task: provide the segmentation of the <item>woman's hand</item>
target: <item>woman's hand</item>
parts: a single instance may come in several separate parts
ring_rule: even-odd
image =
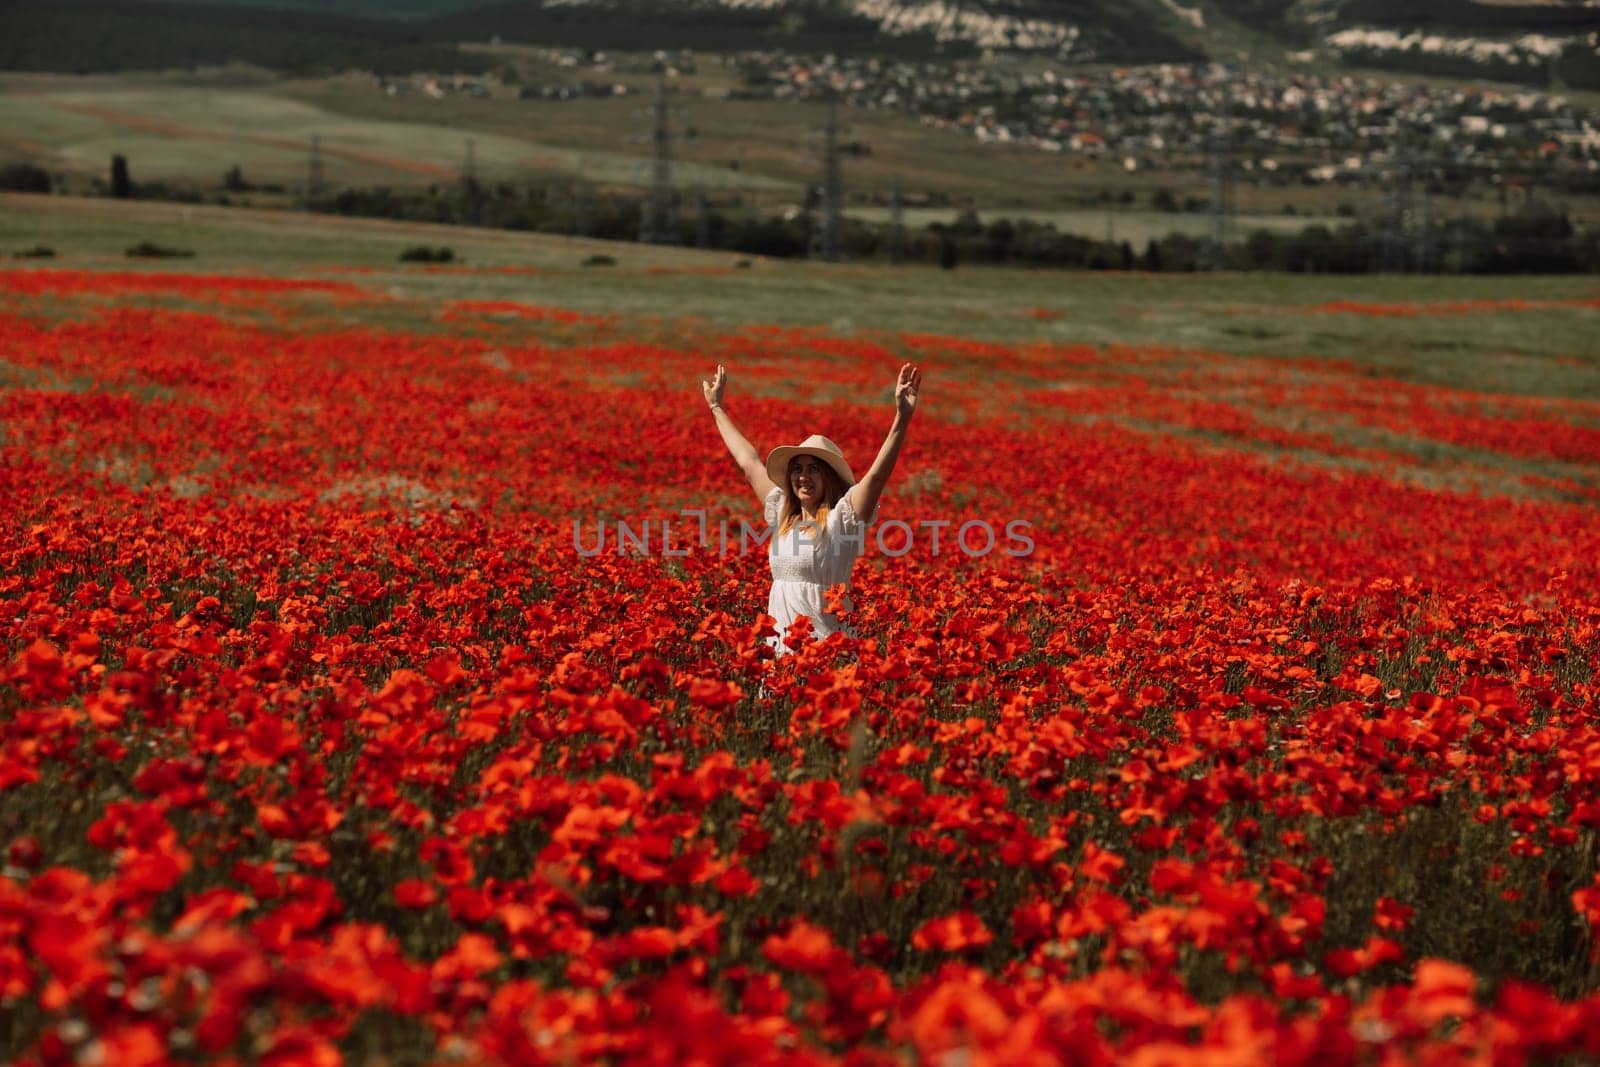
[[[897,416],[904,419],[909,419],[915,411],[921,383],[921,373],[919,369],[906,362],[900,370],[895,393]]]
[[[908,431],[909,421],[916,408],[921,384],[921,371],[909,362],[901,367],[895,391],[896,415],[892,426],[872,465],[858,482],[848,490],[851,504],[857,515],[866,523],[872,522],[879,500],[894,468]]]
[[[719,363],[712,381],[702,381],[703,392],[708,406],[714,409],[720,407],[727,378],[725,367]]]
[[[726,366],[718,364],[712,380],[702,380],[703,393],[724,442],[735,461],[748,480],[759,501],[764,501],[776,486],[767,475],[765,465],[755,449],[739,430],[721,404],[727,378]]]

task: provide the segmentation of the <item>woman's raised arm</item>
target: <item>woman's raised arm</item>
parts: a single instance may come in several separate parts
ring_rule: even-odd
[[[894,421],[871,467],[849,492],[852,506],[862,522],[870,522],[882,493],[897,461],[909,423],[916,407],[921,381],[921,370],[908,363],[901,367],[895,393],[896,412]]]
[[[769,477],[756,449],[738,429],[722,406],[722,399],[727,379],[726,366],[719,364],[712,380],[702,382],[704,396],[713,414],[721,436],[734,460],[749,482],[758,499],[763,502],[775,486]]]

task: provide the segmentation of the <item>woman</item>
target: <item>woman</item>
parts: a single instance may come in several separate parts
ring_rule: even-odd
[[[764,463],[721,406],[727,377],[724,365],[718,365],[713,381],[702,381],[704,395],[730,453],[762,503],[772,533],[768,550],[773,580],[767,611],[776,621],[778,636],[769,640],[778,656],[789,652],[782,637],[800,614],[810,618],[816,638],[848,630],[839,618],[825,610],[824,593],[835,584],[849,585],[851,571],[865,544],[865,528],[875,519],[878,501],[898,458],[918,397],[922,373],[909,363],[901,367],[895,391],[896,415],[871,469],[857,482],[837,445],[822,435],[813,435],[799,445],[778,447]]]

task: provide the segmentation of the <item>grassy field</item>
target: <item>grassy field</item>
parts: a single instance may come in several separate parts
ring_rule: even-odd
[[[1600,309],[1573,305],[1398,317],[1316,310],[1335,301],[1384,306],[1514,300],[1556,302],[1600,300],[1600,280],[1588,277],[1523,278],[1246,275],[1153,275],[974,269],[891,268],[862,264],[826,265],[518,233],[239,209],[0,194],[0,252],[10,254],[43,243],[59,255],[38,265],[229,272],[245,269],[300,277],[336,267],[369,267],[388,291],[401,295],[519,301],[631,316],[823,327],[842,333],[938,332],[1001,340],[1030,338],[1104,345],[1166,345],[1250,354],[1350,361],[1410,379],[1511,393],[1600,398]],[[440,270],[400,264],[399,252],[416,244],[449,245],[464,265]],[[137,261],[123,251],[143,239],[194,251],[192,260]],[[615,266],[584,266],[597,253],[614,257]],[[509,266],[538,273],[496,272]]]
[[[137,178],[217,181],[230,166],[239,165],[250,182],[296,183],[305,181],[311,138],[319,137],[328,184],[424,184],[457,179],[471,141],[475,169],[485,180],[583,177],[595,182],[638,185],[648,180],[648,164],[638,153],[547,143],[530,130],[514,136],[440,122],[410,121],[392,115],[381,121],[336,114],[317,105],[254,88],[208,91],[182,86],[116,86],[98,80],[86,88],[64,88],[64,79],[29,79],[0,96],[0,117],[13,148],[30,145],[49,167],[79,174],[100,174],[114,152],[129,157]],[[684,162],[680,180],[714,189],[785,190],[785,183],[711,166]]]
[[[484,179],[568,183],[637,191],[650,181],[650,98],[648,94],[564,102],[520,101],[516,86],[490,81],[488,98],[451,95],[436,99],[414,91],[389,96],[369,77],[356,75],[297,80],[242,67],[199,74],[157,73],[88,76],[0,74],[0,162],[35,162],[62,177],[68,192],[84,192],[104,177],[112,153],[128,156],[135,180],[178,181],[220,193],[223,173],[238,164],[249,182],[298,189],[306,180],[310,139],[321,138],[324,178],[329,186],[419,186],[457,180],[471,139],[476,170]],[[986,144],[898,112],[847,109],[841,139],[864,147],[844,160],[844,181],[852,211],[865,216],[885,210],[895,183],[909,202],[943,215],[973,207],[984,217],[1034,218],[1088,237],[1105,236],[1107,202],[1118,200],[1112,231],[1122,241],[1209,228],[1205,218],[1147,211],[1156,190],[1203,201],[1209,194],[1208,176],[1196,170],[1123,170],[1120,159],[1052,154],[1014,144]],[[708,98],[738,85],[736,72],[707,56],[696,71],[676,80],[672,108],[674,182],[706,190],[714,200],[774,209],[797,203],[805,186],[820,180],[824,108],[813,103]],[[1292,229],[1343,214],[1382,211],[1386,194],[1377,189],[1239,185],[1235,189],[1236,228]],[[557,67],[526,49],[495,49],[523,85],[578,81],[580,73]],[[1482,193],[1435,206],[1443,216],[1494,214],[1503,206]],[[649,74],[620,72],[602,77],[642,92],[654,86]],[[1581,197],[1565,204],[1577,219],[1600,217],[1600,207]]]
[[[1180,233],[1195,237],[1209,237],[1214,230],[1211,215],[1199,212],[1181,213],[1108,207],[1101,210],[1033,210],[980,212],[980,221],[989,222],[1001,216],[1053,225],[1060,232],[1081,234],[1111,241],[1128,241],[1138,250],[1147,242]],[[1261,230],[1277,233],[1294,233],[1307,226],[1320,225],[1333,229],[1349,221],[1335,217],[1316,217],[1263,214],[1235,214],[1228,219],[1234,239]],[[914,228],[954,222],[961,213],[954,209],[915,208],[903,210],[904,225]],[[885,223],[891,219],[891,209],[879,207],[864,207],[851,210],[850,215],[870,222]]]
[[[870,145],[870,155],[845,159],[846,180],[854,197],[886,201],[896,179],[909,194],[1039,211],[1071,204],[1084,197],[1086,188],[1117,178],[1114,169],[1104,162],[1051,155],[1017,145],[981,144],[961,132],[930,127],[903,113],[850,110],[842,115],[841,141]],[[591,152],[626,149],[642,155],[649,151],[649,95],[553,102],[517,101],[510,92],[487,100],[462,97],[435,99],[416,94],[390,98],[345,79],[289,83],[277,91],[333,112],[379,121],[399,120],[484,129],[507,135],[529,135]],[[705,99],[692,82],[673,99],[672,123],[679,135],[673,151],[681,163],[720,168],[794,184],[819,180],[826,111],[821,103]],[[647,79],[632,77],[634,88],[647,89]],[[626,74],[616,82],[630,84]]]

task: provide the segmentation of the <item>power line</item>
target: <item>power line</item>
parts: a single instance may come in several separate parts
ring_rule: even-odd
[[[324,168],[320,144],[320,135],[313,135],[311,139],[308,163],[308,170],[306,194],[306,205],[308,209],[317,203],[323,195],[324,181]]]
[[[1410,270],[1412,257],[1408,238],[1411,190],[1412,167],[1404,124],[1397,123],[1393,154],[1394,168],[1389,218],[1384,235],[1381,264],[1384,272],[1405,272]]]
[[[1211,192],[1211,236],[1210,265],[1212,270],[1221,270],[1227,266],[1227,250],[1230,232],[1231,201],[1232,197],[1230,161],[1221,132],[1214,129],[1211,138],[1212,187]]]
[[[824,210],[819,252],[822,259],[828,262],[838,262],[840,258],[843,188],[838,142],[837,94],[829,94],[824,140],[823,179]]]
[[[1422,227],[1419,235],[1420,247],[1418,257],[1418,270],[1424,273],[1435,273],[1438,269],[1438,258],[1434,212],[1431,188],[1425,183],[1423,190],[1422,213]]]
[[[695,216],[696,242],[697,247],[706,248],[710,246],[711,240],[711,219],[708,199],[703,189],[697,187],[693,194],[693,200]]]
[[[1232,211],[1232,179],[1227,104],[1225,99],[1211,131],[1209,142],[1211,161],[1211,243],[1209,263],[1212,270],[1226,269],[1228,260],[1228,243],[1230,236],[1230,218]]]
[[[893,265],[898,265],[903,260],[904,224],[904,211],[899,179],[894,178],[891,185],[890,212],[890,226],[888,238],[888,252],[889,262]]]
[[[653,110],[653,157],[651,190],[642,211],[639,241],[643,243],[653,243],[667,240],[671,197],[671,134],[667,101],[666,75],[662,72],[658,74]]]
[[[465,141],[464,157],[460,177],[463,205],[463,215],[466,223],[476,225],[479,221],[479,186],[476,171],[474,139],[468,137]]]
[[[589,199],[585,173],[585,162],[581,154],[575,161],[575,174],[572,192],[572,226],[574,234],[580,236],[588,236],[590,231],[590,214]]]

